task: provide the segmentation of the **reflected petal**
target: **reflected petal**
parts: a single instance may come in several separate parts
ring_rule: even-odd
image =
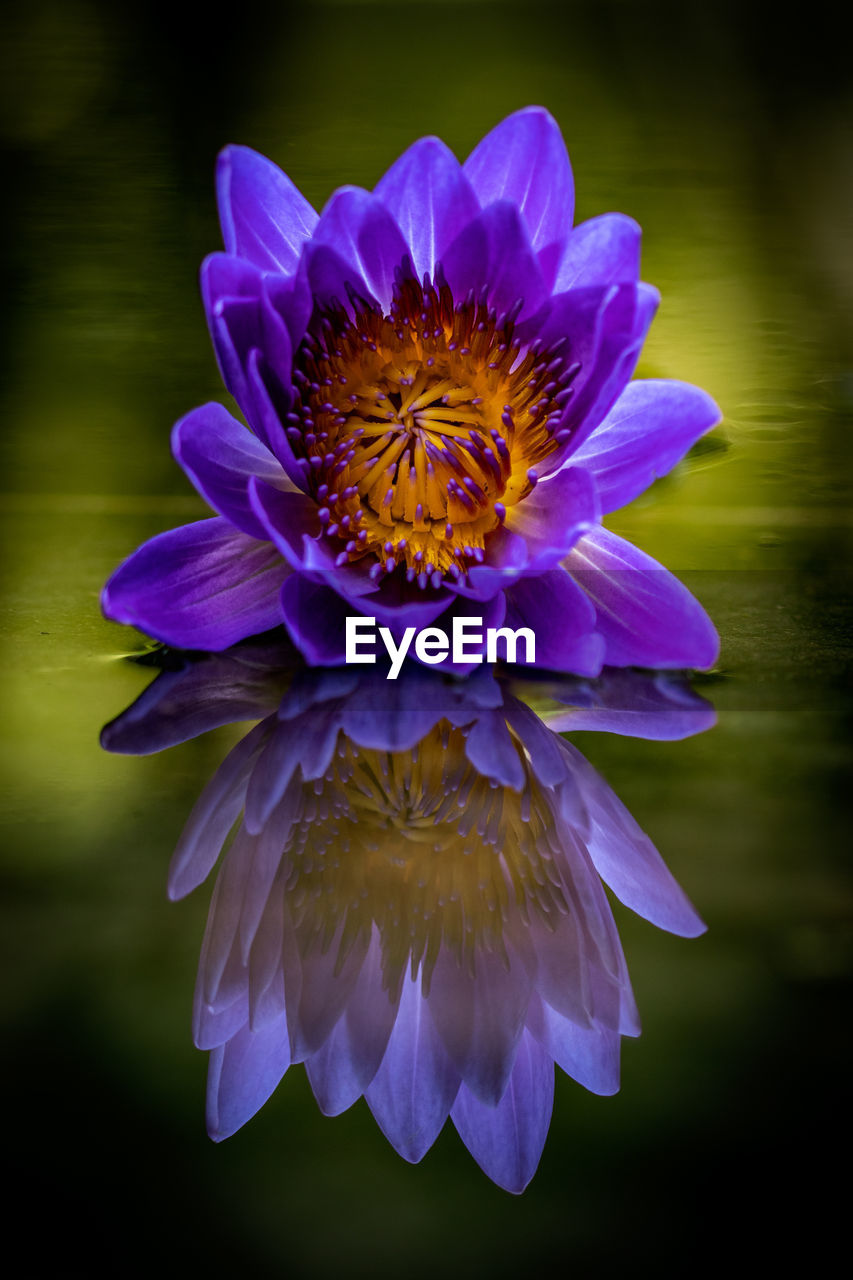
[[[173,896],[200,881],[227,844],[215,883],[199,967],[193,1025],[195,1043],[211,1050],[207,1124],[214,1139],[225,1138],[256,1112],[292,1062],[303,1062],[321,1111],[337,1116],[364,1094],[384,1134],[406,1160],[420,1161],[450,1114],[462,1140],[488,1175],[506,1190],[521,1192],[535,1172],[551,1116],[554,1062],[593,1092],[609,1095],[618,1089],[620,1037],[640,1032],[623,950],[601,879],[629,906],[670,931],[693,937],[704,927],[649,840],[588,762],[516,695],[518,689],[484,671],[453,684],[426,668],[405,668],[399,680],[344,670],[293,672],[291,654],[266,653],[278,702],[232,752],[201,799],[179,847],[171,883]],[[633,687],[643,715],[657,700],[696,712],[682,685],[650,687],[651,677],[620,672],[614,680],[550,682],[552,697],[630,714]],[[233,707],[226,657],[167,672],[163,695],[198,725],[192,702],[175,691],[183,679],[197,692],[205,670]],[[146,719],[158,741],[163,732],[159,697],[148,695],[128,715],[133,741],[144,751]],[[259,676],[266,650],[251,650]]]

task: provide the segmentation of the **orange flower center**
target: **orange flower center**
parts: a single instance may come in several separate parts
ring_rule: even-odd
[[[579,365],[570,365],[560,344],[544,350],[537,342],[525,350],[514,334],[514,314],[502,316],[471,296],[455,306],[448,286],[399,279],[389,315],[360,299],[353,299],[353,315],[340,305],[319,313],[295,360],[294,383],[301,402],[288,417],[288,432],[296,457],[304,458],[326,538],[331,539],[340,565],[370,556],[372,577],[378,578],[402,565],[409,580],[438,587],[446,576],[463,577],[471,565],[483,560],[487,538],[536,484],[538,470],[564,436],[558,426]]]

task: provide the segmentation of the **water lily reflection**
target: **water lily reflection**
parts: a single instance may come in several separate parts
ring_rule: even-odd
[[[463,1141],[490,1178],[509,1191],[521,1192],[536,1170],[551,1118],[555,1063],[591,1091],[608,1095],[618,1090],[620,1038],[640,1031],[621,943],[601,880],[629,907],[670,932],[693,937],[705,928],[651,843],[589,762],[506,684],[485,671],[459,683],[417,667],[394,682],[349,673],[276,669],[276,656],[255,645],[164,673],[136,705],[104,731],[105,746],[116,751],[154,751],[222,722],[252,714],[264,717],[232,751],[197,803],[175,853],[168,888],[177,899],[204,881],[227,844],[217,876],[201,955],[194,1010],[194,1041],[211,1052],[207,1106],[208,1132],[217,1140],[231,1135],[263,1105],[291,1064],[303,1062],[322,1112],[338,1115],[363,1095],[386,1137],[406,1160],[420,1161],[450,1116]],[[547,690],[555,726],[600,727],[652,737],[680,737],[707,727],[714,713],[677,680],[622,674]]]

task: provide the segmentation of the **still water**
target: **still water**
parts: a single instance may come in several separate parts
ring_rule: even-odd
[[[121,10],[81,1],[30,6],[9,25],[1,111],[9,183],[2,432],[4,931],[10,1162],[28,1200],[48,1205],[45,1254],[55,1266],[108,1253],[131,1275],[165,1264],[262,1275],[507,1274],[557,1260],[615,1274],[626,1263],[682,1267],[686,1249],[725,1252],[739,1227],[758,1250],[787,1215],[787,1247],[808,1236],[823,1182],[819,1134],[837,1125],[850,953],[845,843],[849,641],[851,310],[849,103],[833,41],[821,29],[766,34],[748,8],[659,5],[311,4],[246,11],[228,29],[183,27],[160,5]],[[717,727],[678,743],[579,731],[571,737],[649,834],[709,927],[698,941],[668,936],[614,903],[644,1030],[623,1044],[621,1093],[597,1098],[559,1072],[550,1134],[536,1179],[517,1201],[484,1178],[449,1125],[420,1166],[405,1165],[381,1136],[363,1101],[333,1121],[321,1116],[299,1066],[247,1128],[217,1147],[204,1134],[204,1057],[190,1042],[192,991],[209,889],[171,905],[164,895],[169,858],[195,797],[248,727],[228,725],[142,760],[101,753],[98,732],[144,689],[154,670],[124,658],[145,649],[144,639],[100,619],[98,590],[113,566],[148,535],[205,513],[168,454],[168,428],[193,405],[223,396],[197,296],[197,264],[219,244],[212,185],[214,154],[228,140],[249,144],[278,161],[317,207],[344,181],[371,186],[410,140],[435,132],[461,156],[504,114],[537,101],[560,121],[573,160],[580,218],[618,208],[644,226],[644,275],[663,295],[638,374],[687,379],[711,390],[726,420],[678,470],[609,524],[681,575],[714,617],[723,639],[719,667],[696,686],[717,707]]]

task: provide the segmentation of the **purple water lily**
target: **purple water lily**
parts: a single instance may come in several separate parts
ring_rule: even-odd
[[[717,656],[717,638],[710,621],[688,591],[659,564],[600,525],[602,516],[630,501],[674,465],[721,416],[712,399],[696,387],[676,381],[630,380],[659,296],[639,279],[640,228],[623,214],[607,214],[573,227],[573,178],[563,140],[552,117],[539,107],[512,114],[480,142],[463,166],[437,137],[416,141],[370,192],[349,186],[335,192],[319,217],[286,175],[260,154],[230,146],[218,160],[217,187],[226,251],[209,257],[201,270],[204,303],[223,378],[247,419],[249,431],[215,402],[196,409],[173,429],[173,454],[218,516],[161,534],[140,548],[111,578],[103,593],[103,612],[176,646],[217,650],[283,622],[310,663],[340,663],[344,656],[344,616],[370,615],[397,634],[460,612],[535,630],[539,665],[593,676],[604,664],[707,668]]]
[[[385,1135],[405,1160],[420,1161],[449,1117],[487,1176],[511,1192],[521,1192],[536,1170],[551,1118],[555,1062],[590,1091],[608,1095],[618,1090],[620,1036],[639,1034],[639,1024],[619,937],[601,881],[638,913],[670,932],[693,938],[705,928],[649,840],[583,756],[486,671],[462,683],[410,665],[396,684],[343,671],[276,672],[274,653],[244,648],[163,674],[136,704],[103,732],[107,749],[136,753],[157,750],[231,719],[265,715],[228,757],[197,803],[173,858],[168,892],[179,899],[208,877],[235,822],[236,834],[219,867],[201,956],[194,1012],[194,1041],[210,1054],[207,1117],[211,1138],[226,1139],[258,1111],[293,1063],[303,1062],[321,1110],[338,1115],[363,1095]],[[551,704],[556,721],[658,738],[683,737],[710,727],[714,711],[677,681],[631,675],[553,691],[574,709]]]

